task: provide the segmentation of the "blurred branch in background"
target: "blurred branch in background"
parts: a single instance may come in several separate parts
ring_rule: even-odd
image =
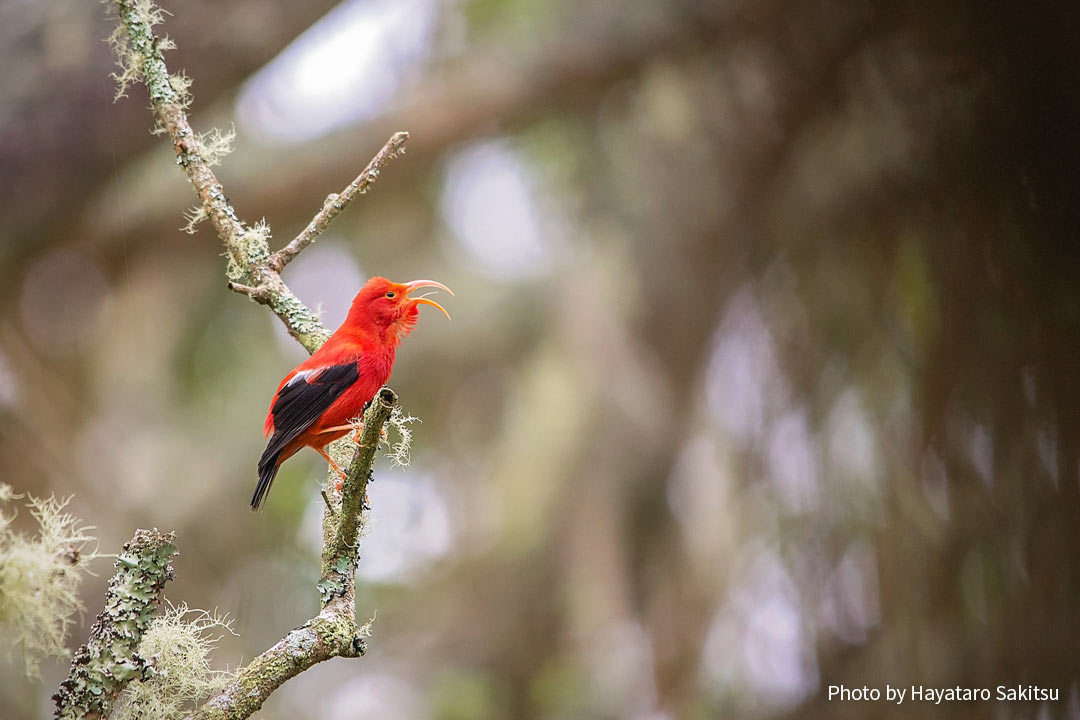
[[[768,0],[749,11],[722,13],[717,17],[675,7],[644,27],[600,26],[585,23],[568,29],[555,44],[522,47],[522,52],[510,56],[498,46],[462,60],[440,73],[420,78],[364,125],[327,134],[295,147],[283,144],[272,151],[239,143],[233,185],[240,188],[245,202],[256,207],[292,207],[314,183],[336,175],[346,175],[366,157],[362,154],[400,127],[408,127],[413,137],[408,150],[413,160],[403,178],[433,163],[446,148],[492,131],[494,122],[501,131],[513,130],[534,122],[538,116],[584,113],[601,105],[608,88],[634,77],[660,58],[679,60],[712,43],[721,48],[745,34],[764,33],[783,11],[784,3]],[[76,221],[102,237],[89,237],[92,242],[110,242],[119,226],[132,233],[154,233],[172,227],[176,197],[169,191],[137,199],[138,203],[114,207],[108,197],[91,197]],[[291,168],[287,174],[274,171],[283,165]],[[86,217],[100,218],[99,222],[85,223]]]

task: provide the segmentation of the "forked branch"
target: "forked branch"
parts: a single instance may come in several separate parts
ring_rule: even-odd
[[[393,157],[403,151],[409,134],[396,132],[362,172],[340,193],[330,196],[302,233],[278,252],[269,252],[269,229],[263,221],[250,226],[239,220],[211,166],[221,158],[222,141],[195,134],[186,115],[188,80],[169,73],[162,54],[172,43],[153,32],[163,13],[149,0],[114,0],[121,25],[113,39],[122,70],[119,74],[122,89],[135,80],[146,85],[158,127],[171,139],[176,157],[200,199],[201,207],[192,220],[206,216],[227,249],[229,288],[271,308],[308,352],[314,352],[330,335],[317,316],[290,291],[280,276],[281,270],[328,227],[353,199],[366,191]],[[355,615],[355,570],[358,557],[357,539],[366,504],[366,489],[384,425],[396,405],[395,393],[384,387],[366,410],[360,444],[355,449],[340,499],[329,500],[325,514],[321,578],[318,584],[322,603],[321,613],[292,631],[238,672],[233,681],[192,715],[200,720],[250,717],[279,685],[317,663],[335,657],[355,657],[363,654],[366,628],[358,625]],[[87,645],[76,656],[70,676],[57,695],[58,717],[106,717],[112,702],[128,680],[141,674],[144,665],[136,653],[141,633],[152,617],[165,580],[172,576],[166,559],[174,551],[171,535],[152,534],[151,560],[144,561],[138,549],[148,540],[138,533],[118,561],[114,585],[122,591],[129,574],[136,573],[135,587],[146,598],[136,611],[136,633],[114,626],[117,618],[103,613]]]
[[[291,260],[328,228],[331,223],[356,196],[366,193],[368,189],[377,179],[382,171],[396,155],[403,152],[408,138],[408,132],[399,131],[392,136],[358,176],[340,193],[328,195],[323,206],[301,233],[282,249],[271,255],[267,264],[270,269],[279,273]]]
[[[280,270],[318,236],[355,196],[366,192],[392,158],[403,151],[408,137],[406,132],[395,133],[358,177],[337,196],[332,195],[301,234],[277,253],[269,252],[269,230],[263,225],[248,226],[238,218],[212,168],[222,153],[220,147],[208,152],[206,139],[193,131],[186,114],[188,81],[180,76],[170,75],[162,53],[170,44],[152,30],[161,20],[161,12],[148,0],[116,0],[115,5],[123,27],[114,42],[121,57],[122,74],[127,80],[138,79],[148,88],[153,113],[159,125],[172,141],[178,164],[183,168],[200,200],[202,208],[228,252],[231,288],[270,308],[282,321],[290,333],[310,352],[314,352],[330,335],[319,318],[295,296],[280,277]]]

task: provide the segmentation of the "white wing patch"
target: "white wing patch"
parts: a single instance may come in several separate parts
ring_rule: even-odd
[[[318,369],[310,369],[299,371],[286,383],[286,387],[291,386],[301,381],[305,381],[312,376],[318,374],[323,370],[320,368]]]

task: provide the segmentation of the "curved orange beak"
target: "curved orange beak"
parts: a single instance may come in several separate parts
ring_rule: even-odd
[[[425,288],[434,288],[448,292],[452,297],[454,294],[448,287],[441,283],[430,280],[415,280],[404,284],[406,291],[406,295],[418,289]],[[449,319],[452,319],[446,309],[438,303],[425,297],[420,297],[416,298],[411,298],[411,302],[418,304],[423,304],[432,306],[438,309]]]

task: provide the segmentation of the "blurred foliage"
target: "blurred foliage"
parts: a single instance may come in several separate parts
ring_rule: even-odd
[[[262,712],[265,718],[662,717],[1058,717],[1076,713],[1080,575],[1077,221],[1078,32],[1065,4],[876,2],[474,2],[414,3],[409,12],[435,12],[438,27],[412,47],[376,54],[397,68],[377,90],[344,85],[346,64],[328,30],[304,36],[314,84],[378,99],[366,121],[313,140],[273,140],[274,101],[254,102],[239,82],[284,48],[273,3],[234,12],[205,3],[176,9],[165,25],[182,54],[221,30],[246,37],[241,76],[213,44],[190,64],[198,129],[236,122],[235,152],[222,163],[221,178],[242,217],[266,217],[281,244],[399,128],[411,131],[409,151],[284,276],[334,326],[365,276],[432,277],[454,288],[452,325],[426,315],[400,351],[393,382],[415,423],[410,468],[377,467],[360,568],[360,607],[380,611],[367,658],[324,664],[283,687]],[[61,78],[48,102],[77,108],[81,135],[33,120],[31,96],[5,87],[4,141],[50,161],[4,166],[5,276],[0,317],[0,468],[18,492],[73,494],[76,513],[99,524],[103,548],[118,547],[138,525],[179,531],[173,601],[230,612],[240,637],[222,637],[214,662],[232,665],[264,649],[316,608],[320,462],[303,453],[284,467],[266,513],[246,512],[266,405],[278,380],[304,354],[264,310],[226,292],[219,245],[205,226],[192,238],[178,231],[192,198],[161,143],[129,128],[151,126],[140,99],[109,105],[108,63],[48,64],[24,44],[9,44],[6,64]],[[1039,685],[1060,688],[1059,703],[873,706],[827,701],[828,685]],[[40,36],[105,38],[106,25],[61,1],[48,14],[14,4],[3,11]],[[0,666],[0,704],[11,718],[38,717],[63,669],[57,664],[38,687]],[[97,577],[82,593],[92,614],[106,579]],[[282,78],[258,87],[290,98]]]

